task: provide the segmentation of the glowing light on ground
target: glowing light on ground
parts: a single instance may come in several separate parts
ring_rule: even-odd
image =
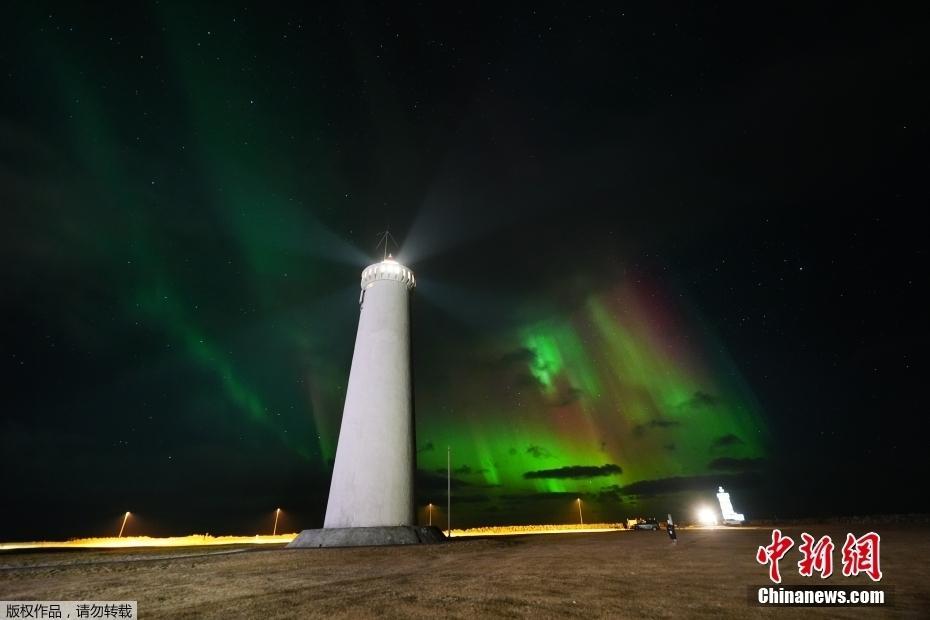
[[[452,537],[521,535],[528,534],[553,534],[576,533],[587,533],[626,530],[623,523],[598,523],[583,525],[569,525],[565,524],[553,525],[522,525],[478,527],[463,529],[453,529],[451,533]]]
[[[207,546],[241,544],[265,544],[288,543],[296,537],[296,533],[275,535],[233,536],[192,535],[175,537],[159,538],[143,536],[133,537],[108,537],[77,539],[65,541],[43,541],[0,543],[0,550],[44,548],[54,549],[59,548],[110,548]]]
[[[696,512],[697,521],[702,525],[716,525],[717,521],[716,514],[710,507],[701,507]]]
[[[295,533],[274,535],[230,536],[194,535],[162,538],[142,536],[132,537],[107,537],[76,539],[65,541],[39,541],[0,543],[0,551],[5,550],[46,548],[51,549],[76,548],[124,548],[210,546],[252,544],[282,544],[291,542],[298,535]],[[624,530],[624,523],[598,523],[583,525],[527,525],[493,526],[452,530],[452,537],[495,536],[534,534],[590,533]]]

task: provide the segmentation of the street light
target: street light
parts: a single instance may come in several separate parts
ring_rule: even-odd
[[[276,532],[279,518],[281,510],[280,508],[277,508],[275,512],[275,518],[273,530],[273,536],[276,536]]]
[[[428,516],[429,514],[428,520],[429,518],[428,525],[432,527],[432,503],[428,503]]]
[[[130,516],[130,512],[128,511],[126,512],[125,512],[121,527],[118,536],[118,538],[122,537],[125,526],[129,516]]]
[[[582,503],[580,498],[581,497],[577,498],[578,507],[580,523],[582,526],[583,524]]]
[[[447,446],[447,538],[451,538],[451,446]]]

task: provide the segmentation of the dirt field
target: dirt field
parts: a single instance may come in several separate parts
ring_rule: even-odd
[[[411,547],[301,550],[224,548],[203,548],[13,553],[0,553],[0,600],[138,600],[141,617],[459,617],[619,617],[642,618],[699,617],[930,617],[930,527],[876,528],[882,536],[882,586],[893,590],[893,607],[877,609],[827,607],[762,609],[748,605],[747,586],[767,584],[767,569],[754,561],[756,547],[769,543],[770,529],[681,530],[679,543],[672,546],[663,532],[621,532],[459,539],[443,545]],[[793,547],[781,564],[785,584],[821,584],[819,577],[804,579],[797,574],[798,551]],[[844,578],[840,573],[840,550],[834,552],[836,572],[827,585],[872,585],[867,577]],[[848,528],[827,525],[802,528],[816,536],[830,534],[840,547]],[[782,528],[799,542],[801,528]]]

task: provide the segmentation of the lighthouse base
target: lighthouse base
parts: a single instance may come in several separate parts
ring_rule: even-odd
[[[447,540],[441,529],[435,526],[381,526],[377,527],[327,528],[303,530],[293,541],[288,544],[286,548],[312,548],[378,546],[441,543]]]

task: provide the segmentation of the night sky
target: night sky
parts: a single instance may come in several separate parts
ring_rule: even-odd
[[[878,5],[704,6],[579,5],[334,4],[203,6],[166,2],[101,6],[23,2],[7,10],[0,31],[0,475],[0,540],[115,534],[123,511],[133,511],[130,534],[254,533],[271,529],[274,508],[283,508],[282,530],[321,527],[357,323],[360,271],[378,258],[376,233],[388,227],[400,243],[398,257],[418,275],[412,301],[419,505],[445,502],[446,446],[452,447],[455,525],[570,522],[580,496],[589,521],[690,513],[724,484],[748,518],[928,511],[926,437],[918,423],[926,411],[926,247],[928,96],[927,15]]]

